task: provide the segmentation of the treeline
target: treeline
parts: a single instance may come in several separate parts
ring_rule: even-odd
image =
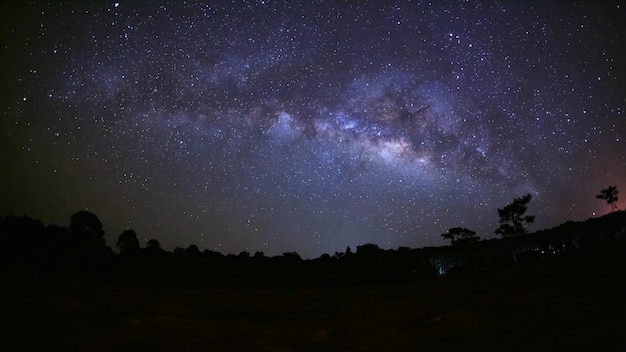
[[[269,258],[261,252],[232,254],[225,255],[211,250],[200,250],[195,244],[171,252],[163,250],[156,239],[151,240],[142,249],[133,230],[122,232],[116,244],[122,253],[116,254],[105,244],[103,226],[94,214],[82,211],[71,216],[70,227],[44,226],[41,221],[25,216],[6,216],[0,220],[0,263],[2,276],[44,275],[133,282],[161,285],[200,287],[269,287],[292,286],[336,286],[375,283],[412,281],[448,275],[460,275],[499,268],[537,263],[549,257],[568,256],[592,251],[603,246],[624,246],[626,237],[626,211],[617,211],[599,218],[592,218],[582,222],[567,222],[554,228],[533,233],[499,239],[458,243],[452,246],[412,249],[404,246],[394,250],[384,250],[374,244],[366,244],[331,255],[325,254],[318,258],[305,260],[293,251]]]

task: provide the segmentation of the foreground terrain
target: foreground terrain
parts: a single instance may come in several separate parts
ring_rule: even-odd
[[[184,289],[160,285],[132,284],[98,280],[68,280],[55,276],[6,277],[1,280],[1,318],[5,327],[0,333],[4,350],[161,351],[346,351],[488,350],[498,348],[516,351],[535,350],[622,350],[626,345],[626,289],[626,264],[623,240],[617,245],[602,247],[593,252],[551,259],[534,265],[410,283],[317,288],[238,289]]]

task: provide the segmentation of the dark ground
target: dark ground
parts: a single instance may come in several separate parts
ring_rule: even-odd
[[[547,260],[531,266],[508,268],[463,276],[409,283],[328,288],[235,289],[185,289],[46,277],[6,276],[0,280],[0,338],[3,351],[50,351],[54,350],[107,351],[452,351],[475,350],[540,351],[571,350],[626,351],[626,252],[622,245],[603,248],[591,253]]]

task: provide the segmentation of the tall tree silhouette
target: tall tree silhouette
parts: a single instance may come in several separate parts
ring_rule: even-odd
[[[477,233],[466,228],[455,227],[449,229],[447,233],[440,234],[443,238],[451,240],[451,245],[459,245],[461,244],[475,242],[479,240],[479,237],[475,234]]]
[[[85,243],[100,246],[104,246],[105,242],[103,225],[96,215],[88,211],[79,211],[70,217],[70,231],[74,238],[81,243]]]
[[[502,208],[497,209],[498,213],[500,226],[495,230],[495,234],[499,234],[503,237],[508,237],[521,235],[527,233],[524,224],[533,223],[535,219],[535,215],[524,215],[527,210],[527,206],[532,197],[531,194],[527,194],[520,198],[515,198],[513,202]]]
[[[126,255],[130,255],[138,253],[140,249],[139,240],[138,242],[137,236],[134,230],[124,230],[119,236],[116,245],[119,249],[121,254]]]
[[[606,200],[607,204],[611,205],[611,211],[613,212],[617,210],[617,207],[615,203],[618,201],[618,195],[619,191],[618,191],[616,186],[609,186],[606,188],[601,190],[600,194],[596,196],[596,198]]]

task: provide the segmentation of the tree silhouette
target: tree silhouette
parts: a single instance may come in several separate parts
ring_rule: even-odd
[[[161,248],[160,243],[158,240],[153,238],[153,239],[148,240],[144,249],[143,248],[143,252],[148,254],[149,255],[159,255],[164,253],[164,252]]]
[[[201,253],[198,247],[194,244],[190,244],[184,251],[184,254],[188,256],[200,256],[201,254]]]
[[[147,241],[146,248],[156,248],[160,249],[160,243],[157,238],[156,240],[154,238]]]
[[[443,238],[451,240],[451,245],[458,245],[466,243],[477,242],[480,238],[475,234],[477,233],[466,228],[455,227],[449,229],[447,233],[440,234]]]
[[[70,217],[70,231],[74,238],[81,243],[86,243],[104,247],[105,243],[103,225],[96,215],[87,211],[79,211]]]
[[[508,237],[521,235],[527,233],[524,224],[533,223],[535,219],[535,215],[524,215],[527,210],[527,206],[532,197],[531,194],[527,194],[520,198],[515,198],[513,202],[502,208],[497,209],[498,213],[500,226],[495,230],[495,234],[499,234],[503,237]]]
[[[264,259],[266,258],[265,254],[261,251],[256,251],[253,256],[254,259]]]
[[[618,201],[618,195],[619,191],[618,191],[616,186],[609,186],[606,188],[601,190],[600,194],[596,196],[596,198],[605,200],[611,207],[612,212],[616,211],[618,207],[614,204]]]
[[[360,245],[356,247],[356,255],[363,257],[366,256],[375,256],[381,252],[383,251],[378,245],[371,243],[365,243],[367,244]]]
[[[119,249],[121,254],[126,255],[135,254],[139,252],[140,248],[139,242],[136,234],[134,230],[124,230],[119,236],[116,245]]]

